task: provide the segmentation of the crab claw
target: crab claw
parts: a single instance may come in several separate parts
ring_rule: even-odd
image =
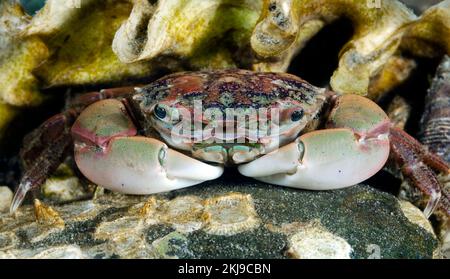
[[[207,180],[214,179],[222,175],[223,167],[209,165],[189,157],[179,152],[169,149],[167,145],[157,139],[138,136],[134,125],[127,113],[123,104],[117,100],[104,100],[89,106],[79,117],[71,130],[75,140],[75,160],[80,171],[90,180],[108,189],[127,194],[150,194],[169,191],[201,183]]]
[[[77,165],[82,173],[92,181],[108,189],[128,194],[150,194],[178,189],[193,185],[198,184],[204,181],[214,179],[222,175],[223,168],[207,164],[191,158],[183,154],[168,148],[165,144],[155,139],[143,137],[119,137],[111,140],[105,150],[99,149],[94,146],[75,146],[75,158]]]
[[[239,170],[243,175],[250,176],[262,181],[279,185],[312,190],[324,190],[341,188],[353,185],[368,179],[381,169],[388,158],[389,152],[389,142],[386,136],[362,141],[358,140],[350,129],[330,129],[305,134],[296,141],[262,157],[248,164],[239,166]]]
[[[279,185],[312,190],[324,190],[342,188],[356,184],[369,178],[381,169],[388,159],[390,149],[388,136],[389,122],[384,112],[375,104],[369,100],[362,97],[349,95],[337,98],[335,106],[329,116],[328,129],[310,132],[299,137],[296,141],[266,155],[250,163],[239,166],[239,170],[243,175],[252,177],[262,181]]]

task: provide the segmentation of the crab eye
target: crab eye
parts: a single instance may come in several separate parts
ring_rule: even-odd
[[[167,113],[166,109],[159,105],[157,105],[154,110],[154,114],[160,119],[162,120],[166,117]]]
[[[291,115],[291,120],[294,122],[296,122],[302,119],[303,115],[304,115],[303,110],[298,110],[294,111]]]

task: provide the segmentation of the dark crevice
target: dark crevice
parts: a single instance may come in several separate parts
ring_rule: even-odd
[[[304,79],[314,85],[323,87],[327,86],[332,75],[338,66],[339,58],[339,52],[344,46],[353,36],[353,29],[352,22],[348,19],[342,18],[326,26],[308,42],[304,48],[292,61],[288,70],[289,73],[296,75]]]
[[[412,72],[408,79],[392,91],[379,101],[379,105],[386,111],[393,98],[398,95],[404,98],[407,103],[411,106],[411,114],[406,124],[405,131],[415,137],[419,131],[420,120],[424,110],[424,103],[427,92],[431,85],[431,81],[434,76],[440,61],[440,58],[434,59],[430,59],[414,57],[407,57],[412,58],[416,61],[417,65],[416,69],[412,71]]]

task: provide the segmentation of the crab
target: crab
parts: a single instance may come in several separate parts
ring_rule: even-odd
[[[266,73],[243,70],[221,70],[175,73],[157,80],[146,86],[110,89],[89,93],[76,98],[70,109],[49,119],[25,138],[21,154],[26,168],[12,203],[11,212],[16,210],[29,190],[38,188],[45,180],[72,151],[78,169],[90,181],[107,189],[127,194],[144,195],[170,191],[194,185],[220,177],[226,167],[236,166],[241,174],[270,184],[312,190],[331,190],[355,185],[369,178],[381,170],[389,158],[396,163],[402,174],[430,198],[424,212],[428,217],[438,205],[449,211],[449,196],[442,191],[436,173],[449,173],[449,167],[442,159],[426,150],[413,138],[403,131],[393,127],[384,111],[373,101],[358,95],[341,95],[323,88],[316,87],[296,76],[284,73]]]

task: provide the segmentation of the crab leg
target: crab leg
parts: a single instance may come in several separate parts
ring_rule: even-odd
[[[81,172],[90,180],[108,189],[128,194],[149,194],[168,191],[193,185],[219,177],[223,172],[223,168],[206,164],[169,148],[162,142],[156,139],[138,136],[136,129],[127,112],[123,103],[117,100],[104,100],[89,106],[79,117],[71,130],[75,140],[75,160]]]
[[[402,130],[395,128],[391,128],[390,134],[391,150],[391,157],[401,172],[403,176],[424,193],[430,197],[424,210],[424,214],[428,217],[432,214],[439,204],[447,214],[450,214],[449,195],[445,188],[441,189],[441,185],[433,171],[449,176],[450,172],[449,165],[438,156],[430,152],[415,139]]]
[[[57,115],[53,116],[25,137],[20,154],[24,167],[24,173],[18,188],[16,190],[15,195],[10,207],[10,212],[13,212],[20,206],[29,190],[38,188],[57,168],[69,154],[72,149],[73,143],[70,129],[80,112],[87,106],[99,100],[113,98],[124,97],[134,92],[134,88],[130,87],[123,87],[119,88],[107,89],[97,92],[93,92],[84,94],[74,99],[71,103],[69,109]]]
[[[19,186],[16,190],[13,200],[10,207],[10,211],[13,212],[19,207],[29,190],[37,188],[44,183],[48,176],[56,170],[60,164],[69,153],[72,146],[72,140],[70,134],[70,127],[76,117],[76,112],[73,110],[68,110],[49,119],[33,132],[26,136],[25,141],[27,146],[21,150],[21,156],[25,169],[25,171],[21,179]]]
[[[296,141],[262,157],[250,163],[240,166],[239,170],[243,175],[250,176],[262,181],[279,185],[305,189],[318,190],[336,189],[353,185],[363,181],[375,174],[383,167],[389,156],[389,142],[388,138],[389,124],[388,118],[381,108],[368,99],[354,95],[345,95],[336,99],[325,130],[314,131],[300,136]]]

